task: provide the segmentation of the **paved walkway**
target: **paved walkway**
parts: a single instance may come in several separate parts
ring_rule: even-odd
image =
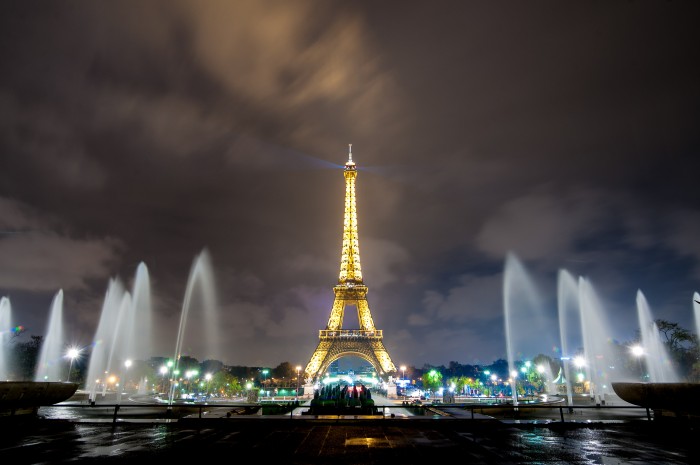
[[[568,414],[567,422],[525,418],[495,418],[481,414],[471,417],[471,412],[462,408],[444,408],[444,414],[413,415],[412,410],[397,406],[388,408],[383,417],[341,416],[316,417],[302,414],[309,407],[301,407],[288,415],[274,416],[238,415],[226,416],[226,409],[215,409],[201,418],[195,415],[166,422],[134,419],[112,423],[109,415],[66,419],[50,419],[43,415],[22,419],[0,418],[0,464],[69,463],[120,463],[128,461],[171,461],[178,463],[188,460],[210,460],[217,457],[232,461],[254,456],[265,463],[278,460],[288,464],[418,464],[452,462],[471,464],[652,464],[656,465],[700,463],[699,421],[665,416],[650,421],[638,411],[627,418],[598,421],[581,413]]]
[[[616,424],[596,423],[509,424],[494,420],[478,420],[449,418],[423,419],[271,418],[235,418],[184,419],[171,423],[76,423],[71,421],[38,419],[14,425],[3,424],[3,434],[0,440],[0,462],[9,464],[52,463],[119,463],[132,460],[198,461],[221,457],[225,460],[238,460],[244,457],[255,457],[266,463],[281,459],[287,464],[383,464],[387,463],[420,464],[457,460],[461,463],[490,464],[681,464],[700,463],[697,427],[685,424],[658,424],[653,421]]]

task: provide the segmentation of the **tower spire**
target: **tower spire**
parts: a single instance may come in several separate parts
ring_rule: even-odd
[[[362,284],[362,275],[359,250],[355,187],[355,182],[357,175],[355,164],[352,160],[352,144],[349,144],[349,159],[345,165],[344,176],[346,183],[343,236],[339,280],[339,284]]]

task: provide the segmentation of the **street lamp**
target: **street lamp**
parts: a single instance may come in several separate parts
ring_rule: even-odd
[[[164,391],[164,382],[165,374],[169,373],[168,372],[168,367],[164,365],[160,367],[160,372],[162,376],[161,387],[161,391]]]
[[[190,370],[186,371],[185,375],[187,382],[187,391],[188,397],[191,392],[191,379],[197,376],[199,371],[195,370]]]
[[[404,382],[403,390],[404,392],[404,399],[406,399],[406,389],[407,389],[405,381],[405,373],[406,367],[405,365],[401,365],[400,368],[402,372],[402,379]]]
[[[128,368],[132,365],[132,361],[128,358],[124,363],[125,368],[124,377],[120,376],[120,382],[114,386],[118,388],[117,391],[117,403],[121,402],[122,393],[122,389],[126,389],[128,373]]]
[[[126,388],[128,372],[129,369],[132,365],[132,360],[128,359],[127,359],[124,364],[125,364],[126,371],[124,383],[124,387]]]
[[[261,373],[262,373],[262,378],[263,396],[267,395],[265,393],[265,377],[269,372],[269,370],[267,369],[263,369]]]
[[[168,379],[169,377],[168,396],[168,404],[171,405],[172,403],[173,398],[174,394],[174,382],[172,374],[170,374],[171,371],[174,365],[174,363],[172,360],[168,360],[166,363],[167,370],[169,374]]]
[[[118,386],[119,384],[117,381],[117,377],[114,375],[109,375],[109,376],[106,381],[105,385],[105,389],[106,391],[107,384],[114,384],[116,389],[118,390]]]
[[[296,394],[296,398],[298,401],[299,394],[300,378],[300,374],[301,366],[296,366],[297,376],[297,383]]]
[[[637,358],[639,366],[640,375],[640,379],[643,380],[644,378],[643,368],[642,363],[642,357],[645,353],[643,347],[639,345],[635,345],[630,348],[631,353]]]
[[[584,381],[586,377],[584,375],[582,369],[586,364],[586,360],[581,356],[576,356],[573,360],[574,364],[578,370],[576,377],[577,382],[582,384],[581,390],[582,394],[585,394],[585,385]]]
[[[512,379],[512,384],[511,389],[512,387],[513,402],[514,406],[518,406],[517,389],[517,381],[518,373],[516,370],[512,370],[510,374]]]
[[[207,386],[206,391],[206,397],[208,398],[209,389],[209,385],[212,378],[212,374],[211,373],[207,373],[205,374],[206,386]]]
[[[67,357],[70,358],[69,371],[68,370],[67,382],[70,382],[70,377],[72,366],[74,359],[78,357],[80,353],[80,349],[74,347],[69,349],[67,353]]]

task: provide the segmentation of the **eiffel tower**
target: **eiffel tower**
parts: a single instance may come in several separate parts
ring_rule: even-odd
[[[366,297],[369,289],[363,283],[359,251],[355,189],[355,182],[357,175],[356,166],[352,159],[352,144],[349,144],[349,157],[344,169],[344,175],[346,187],[345,196],[344,226],[339,278],[338,283],[333,289],[335,297],[327,327],[319,331],[319,343],[304,371],[307,380],[318,379],[328,368],[332,362],[344,356],[357,356],[369,362],[380,376],[396,373],[396,368],[383,344],[383,331],[375,328]],[[355,306],[358,313],[359,329],[342,330],[344,314],[346,306]]]

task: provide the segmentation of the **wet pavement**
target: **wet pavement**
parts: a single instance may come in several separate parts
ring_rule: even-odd
[[[594,420],[592,415],[601,411],[586,411],[568,417],[565,422],[544,418],[496,418],[458,408],[444,410],[444,414],[411,415],[411,411],[392,406],[386,416],[335,416],[319,417],[301,414],[303,407],[286,416],[226,415],[228,409],[214,409],[201,418],[196,414],[174,420],[134,420],[113,422],[108,418],[53,419],[41,414],[27,419],[0,418],[0,462],[6,464],[73,463],[117,463],[136,460],[211,460],[217,457],[227,460],[239,460],[252,457],[263,461],[282,460],[288,464],[375,464],[392,462],[414,464],[437,463],[447,460],[470,464],[677,464],[700,463],[700,439],[697,420],[670,416],[647,420],[643,408],[624,412],[626,416],[621,418],[611,409],[607,420]]]

